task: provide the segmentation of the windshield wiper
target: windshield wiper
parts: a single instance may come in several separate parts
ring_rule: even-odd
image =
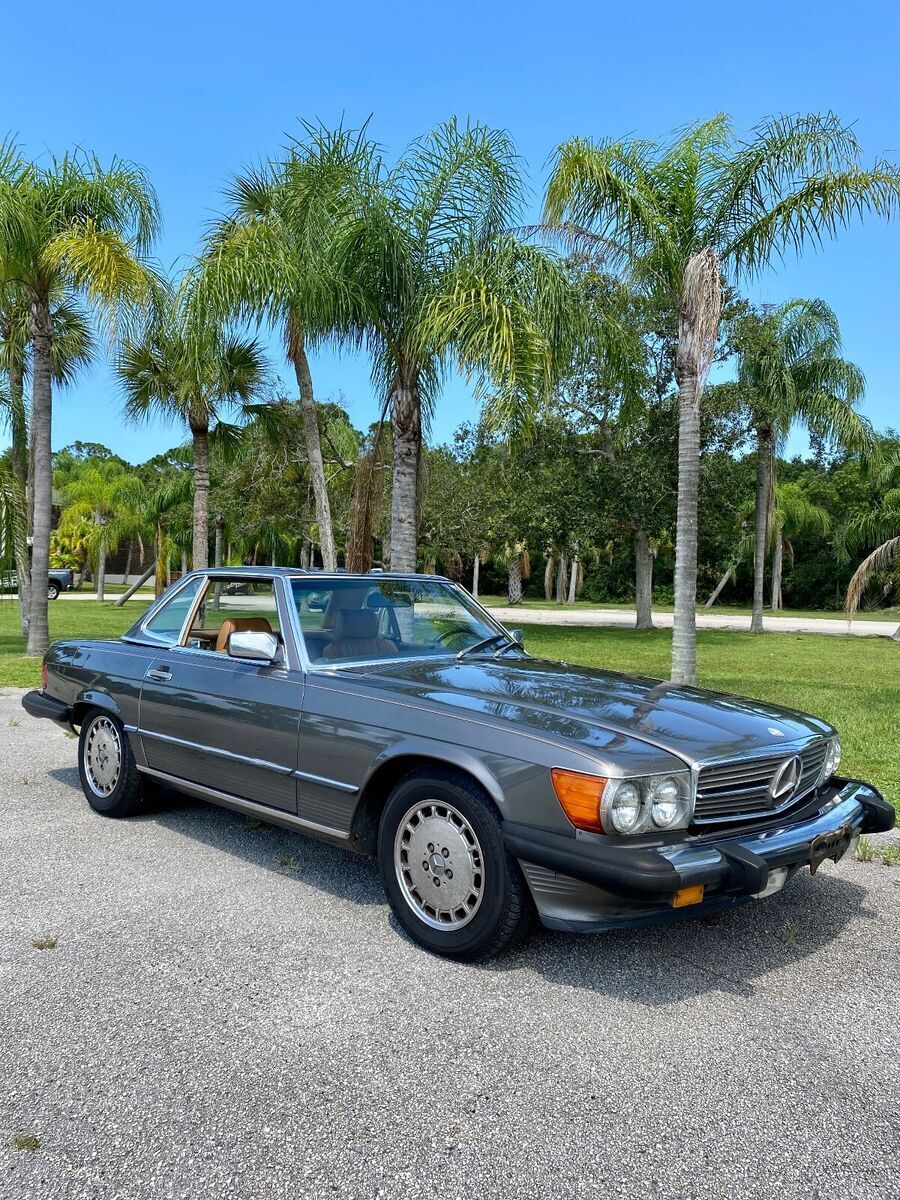
[[[458,652],[455,657],[457,662],[461,661],[467,656],[481,649],[484,649],[498,641],[508,639],[509,635],[505,633],[498,633],[479,640],[471,645]]]
[[[499,647],[494,653],[492,657],[495,659],[512,649],[518,649],[524,651],[525,647],[523,643],[517,639],[513,638],[511,635],[507,635],[508,639],[505,644]]]

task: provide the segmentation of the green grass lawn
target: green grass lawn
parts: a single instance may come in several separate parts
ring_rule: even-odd
[[[698,632],[698,660],[701,685],[815,713],[832,722],[841,732],[845,771],[874,782],[900,811],[900,645],[889,640],[782,633],[758,635],[703,629]],[[525,630],[528,650],[538,656],[662,677],[668,673],[671,634],[667,629],[642,633],[618,628],[580,628],[531,625]],[[132,601],[122,608],[88,602],[50,604],[51,637],[115,637],[131,625],[147,606],[147,601]],[[0,686],[39,686],[40,664],[23,656],[16,601],[0,601]]]

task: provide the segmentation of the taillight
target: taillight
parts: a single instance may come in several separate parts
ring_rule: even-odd
[[[41,668],[41,690],[46,692],[47,686],[47,666],[46,661],[43,661]]]

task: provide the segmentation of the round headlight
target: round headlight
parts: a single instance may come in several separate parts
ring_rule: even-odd
[[[837,771],[840,765],[841,759],[841,745],[838,737],[834,737],[829,740],[826,756],[824,774],[824,781],[830,779]]]
[[[625,781],[619,784],[609,808],[610,821],[614,830],[619,833],[626,834],[634,832],[640,823],[642,814],[642,799],[638,787],[633,783]]]
[[[656,782],[651,793],[651,813],[654,823],[661,828],[666,828],[674,824],[679,818],[681,814],[681,794],[676,780],[670,777],[664,777]]]

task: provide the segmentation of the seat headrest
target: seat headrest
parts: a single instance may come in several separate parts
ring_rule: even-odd
[[[338,611],[336,615],[335,632],[335,641],[373,639],[378,637],[378,612],[367,609],[344,609]]]

